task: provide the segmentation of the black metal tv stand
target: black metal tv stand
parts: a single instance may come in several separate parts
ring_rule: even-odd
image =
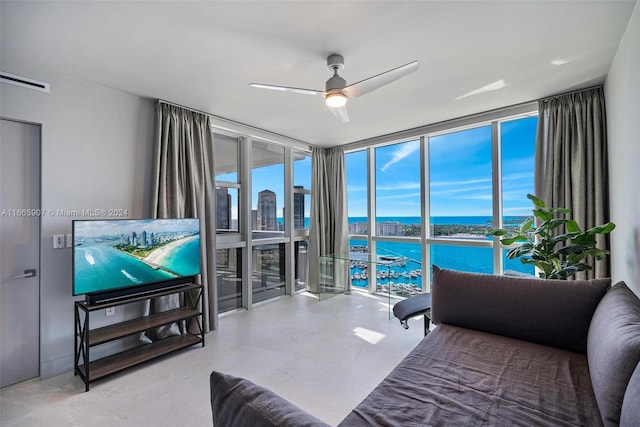
[[[206,345],[203,329],[203,316],[199,306],[202,301],[203,285],[188,284],[178,288],[162,289],[106,302],[90,303],[86,301],[75,301],[75,310],[74,374],[80,376],[85,384],[85,390],[89,391],[89,383],[100,378],[169,353],[197,344]],[[100,328],[90,329],[90,313],[97,311],[172,294],[181,294],[183,304],[178,308],[115,323]],[[122,339],[149,329],[185,320],[187,333],[155,341],[150,344],[142,344],[131,349],[94,360],[90,359],[90,351],[92,347]]]

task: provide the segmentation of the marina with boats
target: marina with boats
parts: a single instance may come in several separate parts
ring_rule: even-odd
[[[422,271],[421,264],[417,261],[397,254],[381,255],[376,255],[375,261],[369,260],[368,248],[365,246],[350,246],[350,274],[352,286],[365,288],[369,286],[369,281],[373,272],[369,271],[375,268],[376,292],[404,297],[415,295],[421,293],[422,285]]]

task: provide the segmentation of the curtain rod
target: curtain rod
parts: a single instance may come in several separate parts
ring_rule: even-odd
[[[158,102],[177,107],[190,111],[205,115],[217,120],[221,121],[244,128],[267,134],[273,137],[279,138],[290,141],[295,141],[296,143],[311,147],[311,145],[303,141],[280,134],[253,126],[222,117],[214,115],[205,111],[199,110],[179,104],[161,99],[157,99]],[[214,124],[213,127],[223,130],[234,131],[233,129],[229,129],[222,126],[218,126]],[[257,136],[253,136],[257,138],[270,140],[269,138]],[[279,141],[271,141],[277,143]]]
[[[555,99],[557,98],[575,94],[578,93],[595,89],[602,88],[604,84],[600,84],[592,86],[567,92],[560,93],[555,95],[538,99],[537,101],[543,101]]]

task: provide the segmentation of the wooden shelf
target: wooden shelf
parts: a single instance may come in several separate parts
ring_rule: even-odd
[[[149,329],[198,316],[202,313],[195,309],[182,307],[177,309],[169,311],[153,314],[146,317],[138,318],[123,322],[92,330],[89,336],[89,346],[93,346],[101,344]]]
[[[189,334],[167,338],[144,345],[94,361],[89,363],[89,376],[88,381],[93,381],[113,373],[118,372],[124,369],[155,358],[202,342],[202,338]],[[83,377],[85,368],[83,364],[77,367]]]
[[[203,313],[198,308],[203,296],[203,285],[189,284],[177,288],[163,289],[107,302],[91,304],[84,301],[75,301],[75,331],[74,372],[82,378],[87,392],[90,382],[116,372],[163,355],[197,344],[206,345],[203,329]],[[175,294],[183,294],[190,292],[182,298],[181,306],[172,310],[146,315],[94,329],[90,327],[91,312],[155,298],[161,296]],[[155,341],[150,344],[142,344],[131,349],[113,354],[91,361],[90,349],[95,346],[116,341],[140,332],[179,321],[186,321],[190,326],[188,333]]]

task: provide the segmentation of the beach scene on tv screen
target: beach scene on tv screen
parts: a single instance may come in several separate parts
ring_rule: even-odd
[[[152,220],[120,220],[74,221],[74,295],[83,294],[156,282],[184,276],[192,276],[200,273],[200,244],[198,219],[156,219]]]

